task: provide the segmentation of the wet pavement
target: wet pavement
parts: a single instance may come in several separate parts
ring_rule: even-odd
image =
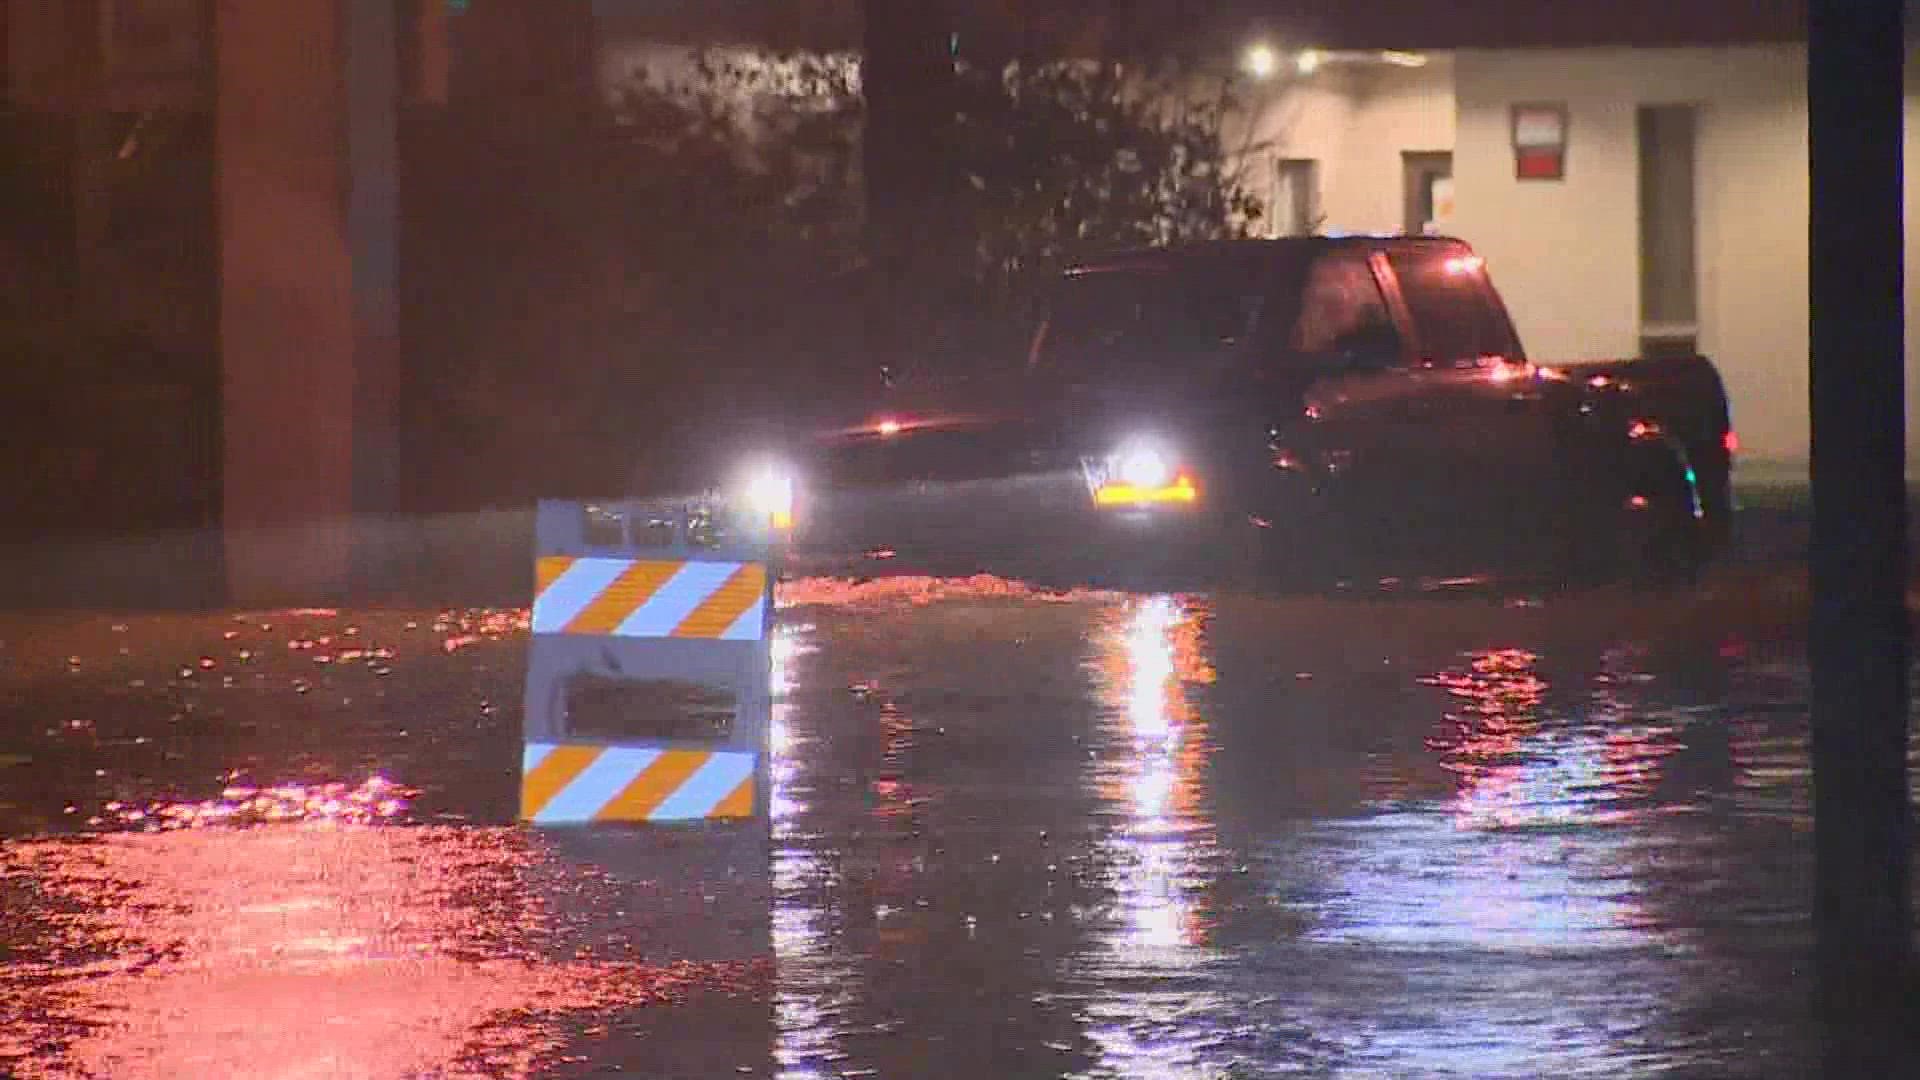
[[[513,825],[526,619],[522,610],[284,612],[183,616],[0,616],[0,1074],[27,1076],[158,1077],[684,1076],[899,1077],[1793,1077],[1814,1074],[1820,1047],[1806,1007],[1811,857],[1801,593],[1792,576],[1747,567],[1673,598],[1615,589],[1543,600],[1479,588],[1418,588],[1335,598],[1041,589],[998,578],[813,578],[785,583],[776,640],[775,819],[770,857],[749,832],[535,832]]]

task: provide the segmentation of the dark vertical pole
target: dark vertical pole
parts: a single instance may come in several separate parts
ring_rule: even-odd
[[[350,286],[354,351],[352,501],[355,513],[378,515],[398,512],[401,484],[399,293],[399,105],[401,94],[398,48],[398,11],[393,0],[349,0],[346,10],[348,35],[344,57],[345,155],[350,177],[344,193],[346,240],[354,259]],[[349,587],[362,591],[390,587],[397,569],[390,539],[378,531],[356,530],[349,565]]]
[[[892,361],[891,350],[917,338],[924,341],[926,328],[913,325],[930,317],[912,301],[939,291],[928,287],[928,277],[952,270],[943,264],[953,253],[957,211],[950,197],[947,130],[952,120],[954,75],[947,4],[938,0],[864,0],[862,87],[865,113],[862,153],[867,215],[866,234],[871,273],[867,309],[868,350],[873,361]]]
[[[875,248],[892,256],[914,250],[913,233],[931,230],[934,206],[944,184],[941,138],[951,110],[952,59],[949,50],[950,30],[943,3],[920,0],[865,0],[862,81],[866,118],[863,154],[870,235]]]
[[[1816,920],[1822,1000],[1828,1011],[1832,1075],[1886,1075],[1870,1055],[1892,1052],[1888,1011],[1908,1007],[1902,985],[1911,949],[1907,764],[1909,626],[1906,608],[1907,504],[1905,483],[1903,273],[1903,6],[1900,0],[1809,0],[1809,46],[1811,403],[1813,500],[1811,665],[1816,867]]]

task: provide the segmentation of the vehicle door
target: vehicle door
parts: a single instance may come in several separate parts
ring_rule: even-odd
[[[1546,394],[1551,389],[1542,374],[1528,363],[1505,310],[1487,276],[1483,261],[1459,243],[1414,243],[1389,248],[1385,258],[1389,299],[1410,331],[1420,386],[1413,409],[1425,467],[1418,471],[1423,532],[1433,550],[1459,556],[1484,555],[1510,541],[1533,535],[1548,504],[1554,471]]]
[[[1417,429],[1420,382],[1404,333],[1383,290],[1384,265],[1364,250],[1330,252],[1317,258],[1306,273],[1290,338],[1280,356],[1278,378],[1290,371],[1305,375],[1305,390],[1298,397],[1298,417],[1278,427],[1275,451],[1279,461],[1303,466],[1338,512],[1367,537],[1385,538],[1396,530],[1406,508],[1402,494],[1409,470],[1420,468],[1422,447]]]

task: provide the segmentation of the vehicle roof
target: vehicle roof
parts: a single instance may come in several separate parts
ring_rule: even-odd
[[[1406,251],[1439,249],[1458,252],[1471,251],[1465,242],[1453,237],[1398,234],[1342,234],[1266,239],[1234,240],[1120,250],[1077,260],[1064,271],[1067,275],[1127,269],[1171,270],[1176,268],[1265,260],[1294,261],[1329,252],[1348,251]]]

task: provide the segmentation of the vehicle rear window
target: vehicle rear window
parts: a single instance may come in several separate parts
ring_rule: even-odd
[[[1388,257],[1414,325],[1422,357],[1442,366],[1489,356],[1520,357],[1519,346],[1510,323],[1489,284],[1481,260],[1458,248],[1413,252],[1390,252]]]
[[[1177,367],[1231,355],[1257,332],[1265,307],[1267,275],[1261,269],[1223,266],[1216,268],[1134,268],[1087,271],[1068,276],[1056,287],[1033,342],[1030,363],[1036,369],[1061,375],[1094,374],[1117,366],[1142,365]]]

